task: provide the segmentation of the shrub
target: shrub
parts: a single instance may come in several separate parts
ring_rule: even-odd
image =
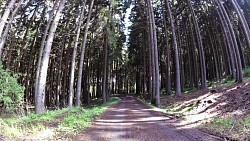
[[[11,75],[9,71],[3,69],[3,67],[1,63],[0,64],[0,104],[0,113],[7,112],[11,112],[11,113],[15,112],[19,112],[22,108],[24,93],[24,87],[19,84],[18,85],[17,79],[19,78],[19,74],[17,74]]]
[[[249,67],[245,69],[244,70],[244,77],[250,77],[250,67]]]

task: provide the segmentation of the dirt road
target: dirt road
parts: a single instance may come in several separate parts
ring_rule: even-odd
[[[81,134],[73,140],[86,141],[202,141],[213,141],[222,140],[224,139],[207,134],[196,129],[192,129],[183,127],[177,127],[171,126],[171,122],[175,122],[175,120],[165,116],[161,113],[155,111],[135,98],[128,95],[121,98],[122,99],[119,103],[108,109],[106,113],[94,122],[91,127]]]

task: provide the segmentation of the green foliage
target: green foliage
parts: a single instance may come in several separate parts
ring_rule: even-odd
[[[250,67],[247,68],[243,70],[244,76],[245,77],[249,78],[250,76]]]
[[[218,82],[217,81],[213,81],[209,82],[208,88],[209,87],[214,88],[221,87],[225,87],[235,84],[236,80],[235,82],[235,79],[233,79],[229,76],[227,76],[227,77]]]
[[[197,91],[197,88],[193,87],[191,88],[184,88],[184,93],[191,93]]]
[[[28,135],[37,133],[44,130],[48,129],[48,125],[54,125],[53,129],[56,133],[54,134],[61,134],[63,135],[71,133],[76,133],[87,127],[88,127],[95,117],[100,115],[110,106],[117,103],[119,100],[119,98],[114,97],[109,99],[111,100],[105,104],[96,106],[92,108],[79,107],[69,108],[65,108],[60,110],[50,111],[40,114],[31,114],[31,115],[19,118],[16,117],[0,118],[0,134],[2,134],[7,137],[15,137]]]
[[[81,113],[68,115],[60,124],[61,129],[72,129],[70,130],[79,129],[81,130],[89,126],[92,121],[95,117],[99,116],[110,106],[116,104],[119,100],[118,98],[114,97],[115,98],[111,98],[110,101],[103,105],[92,108],[86,109],[82,112]]]
[[[250,115],[248,118],[247,116],[244,120],[244,122],[245,126],[250,127]]]
[[[24,94],[24,87],[20,85],[17,81],[18,77],[19,79],[19,74],[16,74],[12,75],[6,70],[4,70],[2,65],[0,62],[0,102],[3,102],[4,104],[2,109],[0,112],[0,113],[8,111],[17,112],[22,109],[23,100]]]
[[[111,30],[109,27],[108,30],[108,45],[113,48],[116,47],[117,43],[117,36],[114,30]]]
[[[217,118],[213,120],[213,123],[216,125],[220,125],[221,126],[223,130],[227,128],[227,129],[231,127],[232,127],[232,126],[234,122],[234,120],[230,118],[225,118],[219,119]]]
[[[249,115],[245,117],[228,117],[220,118],[216,117],[210,122],[208,123],[203,127],[209,130],[216,131],[222,134],[225,133],[230,134],[232,136],[241,136],[249,132],[250,128],[250,117]]]

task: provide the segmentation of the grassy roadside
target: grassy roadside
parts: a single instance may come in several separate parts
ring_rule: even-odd
[[[209,122],[205,124],[201,127],[204,131],[213,132],[223,136],[230,137],[231,140],[249,140],[250,136],[250,115],[243,117],[237,116],[219,117],[215,117]]]
[[[116,97],[112,97],[110,101],[105,104],[96,106],[91,108],[82,107],[66,108],[60,110],[50,111],[37,115],[33,114],[28,116],[22,117],[12,117],[0,118],[0,135],[2,135],[6,138],[11,139],[27,139],[25,138],[32,139],[54,139],[55,136],[60,136],[60,138],[66,138],[77,134],[89,126],[94,119],[102,114],[109,107],[117,103],[120,99]]]

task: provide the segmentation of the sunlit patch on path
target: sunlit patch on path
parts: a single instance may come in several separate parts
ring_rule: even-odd
[[[144,104],[142,102],[131,96],[124,96],[118,104],[108,109],[106,113],[94,122],[90,128],[89,128],[73,140],[96,141],[138,141],[145,140],[152,141],[150,140],[159,141],[179,141],[208,140],[213,141],[222,139],[209,135],[200,131],[196,129],[176,127],[169,124],[175,120],[158,112]]]

